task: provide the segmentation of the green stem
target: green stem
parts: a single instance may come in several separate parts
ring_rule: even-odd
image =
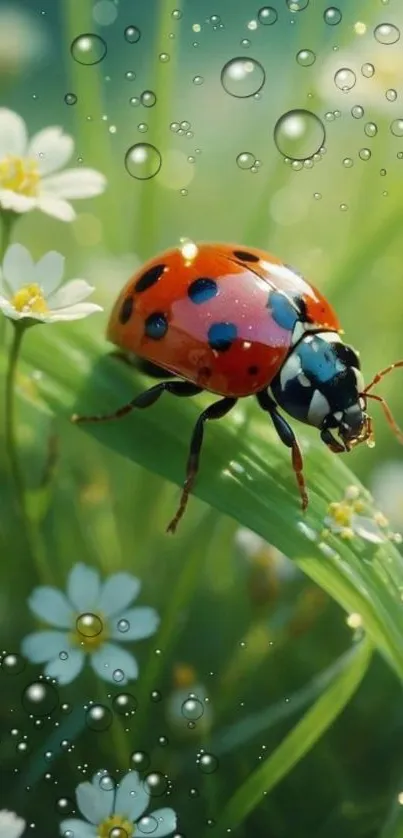
[[[15,324],[13,322],[14,330],[13,339],[10,350],[6,381],[5,404],[5,438],[7,454],[14,483],[19,507],[24,520],[26,516],[24,485],[16,448],[15,429],[15,400],[14,396],[17,365],[24,331],[24,327],[19,323]]]
[[[8,211],[0,211],[0,218],[2,222],[2,235],[0,251],[0,261],[2,264],[7,249],[8,249],[11,239],[12,229],[17,217],[15,213]],[[0,324],[0,345],[4,344],[6,325],[6,318],[2,317]]]

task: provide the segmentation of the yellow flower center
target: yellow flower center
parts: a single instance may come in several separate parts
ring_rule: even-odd
[[[28,197],[35,197],[38,193],[38,187],[40,180],[40,175],[37,163],[35,160],[17,157],[12,155],[8,155],[0,161],[0,187]]]
[[[103,615],[90,612],[78,614],[76,621],[75,629],[72,633],[70,639],[73,644],[80,647],[84,651],[88,653],[94,652],[108,640],[109,636],[109,627]]]
[[[133,822],[118,814],[114,814],[106,819],[100,824],[98,825],[97,838],[130,838],[134,835],[135,829]]]
[[[329,506],[329,514],[336,524],[340,526],[347,527],[351,524],[353,509],[350,505],[344,502],[340,502],[338,503],[331,503]]]
[[[11,300],[11,303],[16,310],[20,312],[31,312],[39,314],[44,314],[49,311],[43,292],[39,285],[34,282],[19,289],[14,295]]]

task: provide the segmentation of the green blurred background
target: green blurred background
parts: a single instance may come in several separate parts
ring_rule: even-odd
[[[67,276],[83,276],[97,287],[94,299],[105,306],[105,314],[77,326],[81,334],[101,333],[115,295],[139,263],[181,239],[234,241],[272,251],[312,280],[337,307],[348,341],[360,350],[366,378],[403,355],[402,314],[403,138],[391,133],[390,123],[403,117],[403,39],[389,46],[376,41],[373,28],[385,22],[403,27],[402,0],[345,0],[336,4],[343,17],[337,26],[325,23],[325,0],[311,0],[299,11],[291,11],[284,0],[275,0],[278,19],[270,26],[252,1],[100,0],[0,1],[0,103],[25,117],[30,133],[56,123],[75,136],[75,165],[95,167],[108,177],[108,191],[94,201],[76,202],[77,220],[67,225],[34,212],[21,219],[13,237],[28,246],[35,258],[54,248],[67,256]],[[125,568],[142,579],[142,599],[164,615],[162,632],[134,649],[140,663],[140,680],[129,688],[140,704],[136,715],[100,734],[81,728],[82,706],[90,699],[110,702],[118,688],[100,685],[88,670],[62,693],[71,708],[39,726],[21,708],[21,690],[40,670],[28,664],[18,676],[0,670],[0,807],[14,809],[26,818],[33,834],[54,835],[65,811],[58,801],[73,797],[86,762],[89,774],[101,767],[126,771],[132,751],[145,749],[155,769],[168,773],[173,785],[167,801],[179,814],[178,833],[194,838],[212,830],[227,799],[248,775],[278,744],[320,690],[310,681],[351,646],[352,632],[341,609],[266,544],[247,552],[237,537],[239,526],[193,499],[178,537],[168,540],[163,531],[178,498],[176,488],[109,451],[65,422],[57,426],[57,453],[39,499],[42,537],[39,561],[35,562],[17,525],[3,451],[1,458],[1,537],[0,633],[3,650],[18,651],[23,636],[35,628],[25,600],[35,585],[47,583],[63,588],[69,568],[79,560],[98,567],[104,575]],[[321,742],[232,834],[268,838],[336,836],[375,838],[390,821],[403,781],[403,715],[401,686],[378,657],[355,698]],[[376,418],[376,450],[356,450],[349,465],[371,489],[396,530],[403,522],[403,470],[400,451],[381,416]],[[27,482],[32,489],[42,484],[53,426],[49,415],[35,405],[37,370],[31,370],[28,334],[19,381],[19,441]],[[277,120],[293,107],[311,110],[322,120],[326,132],[325,153],[302,167],[285,162],[272,137]],[[226,62],[235,57],[253,58],[263,66],[266,79],[258,97],[238,98],[225,92],[219,77]],[[193,684],[203,686],[210,701],[203,721],[191,731],[175,706],[180,664],[193,669]],[[161,152],[162,166],[156,177],[142,182],[130,176],[124,166],[126,150],[139,141],[151,143]],[[69,53],[73,39],[86,32],[98,33],[107,43],[107,56],[95,66],[82,66]],[[382,389],[397,417],[403,415],[399,372],[384,381]],[[195,759],[201,747],[217,755],[220,766],[211,776],[202,775]],[[356,83],[345,93],[336,86],[333,74],[344,67],[355,70]],[[260,162],[253,171],[239,167],[236,157],[247,152]],[[309,48],[316,56],[311,66],[301,66],[296,54]],[[125,41],[124,28],[134,25],[142,32],[138,43]],[[150,108],[137,101],[145,91],[155,92],[156,104]],[[50,767],[42,755],[49,749],[56,753]],[[368,77],[361,67],[373,63],[374,73]],[[365,111],[356,119],[350,110],[358,105]],[[59,743],[66,738],[73,745],[70,753]],[[75,105],[66,104],[67,93],[78,97]],[[297,696],[309,684],[305,704]],[[170,124],[188,122],[178,133]],[[258,731],[253,719],[264,715]],[[17,750],[25,736],[29,748]],[[68,330],[67,324],[48,328]]]

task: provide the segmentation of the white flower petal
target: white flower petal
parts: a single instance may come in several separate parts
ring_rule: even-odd
[[[56,293],[52,294],[49,300],[49,304],[54,311],[60,308],[68,307],[84,300],[95,290],[93,286],[89,285],[84,279],[73,279],[63,285]]]
[[[17,213],[25,213],[35,208],[37,204],[37,199],[13,192],[12,190],[0,189],[0,205],[2,209],[11,210]]]
[[[25,820],[17,816],[15,812],[4,809],[0,811],[0,836],[7,838],[19,838],[25,828],[26,824]]]
[[[369,542],[376,544],[384,542],[387,540],[386,536],[374,519],[358,514],[354,514],[352,518],[352,526],[354,533]]]
[[[155,633],[160,623],[160,619],[155,609],[148,607],[134,607],[114,617],[114,623],[112,629],[112,637],[121,641],[127,641],[138,640],[149,637]],[[119,623],[122,619],[129,624],[128,630],[123,632],[119,630]]]
[[[90,823],[97,825],[110,816],[113,810],[114,794],[114,790],[104,789],[100,785],[97,787],[89,782],[85,782],[78,785],[76,792],[76,796],[77,804],[81,812]]]
[[[35,615],[46,622],[59,628],[70,628],[74,623],[74,615],[71,606],[66,597],[62,592],[55,588],[50,586],[40,586],[34,589],[28,600],[28,605]]]
[[[136,771],[131,771],[125,775],[119,784],[116,796],[116,800],[114,808],[116,814],[126,816],[129,820],[136,821],[142,815],[149,805],[150,800],[150,796]]]
[[[130,653],[116,645],[111,643],[105,643],[96,651],[91,654],[91,664],[96,672],[102,679],[119,685],[120,686],[126,684],[129,680],[136,679],[138,675],[138,666],[136,660]],[[118,678],[114,677],[114,673],[119,670],[124,676]]]
[[[149,817],[153,818],[158,822],[158,827],[152,832],[153,838],[162,838],[171,834],[176,829],[177,823],[177,816],[174,810],[170,808],[162,808],[149,813]],[[141,822],[138,826],[139,833],[143,835],[141,828]]]
[[[48,663],[44,670],[46,675],[57,680],[60,685],[64,685],[72,682],[78,675],[83,668],[85,656],[81,650],[70,650],[66,659],[58,657]]]
[[[31,634],[24,638],[21,649],[24,656],[34,663],[42,663],[53,659],[62,651],[68,651],[70,648],[69,638],[67,633],[59,631],[39,631]]]
[[[33,136],[28,146],[27,156],[37,160],[39,169],[42,176],[58,170],[65,166],[73,154],[74,146],[73,138],[68,135],[64,134],[62,128],[57,126],[53,126],[42,130]]]
[[[69,574],[67,586],[67,594],[69,599],[78,613],[91,612],[97,605],[100,588],[100,582],[97,570],[82,563],[77,563],[72,569]]]
[[[6,251],[3,262],[3,280],[10,288],[12,292],[16,292],[21,287],[34,281],[34,265],[32,257],[29,251],[21,244],[16,243],[9,246]]]
[[[93,313],[98,312],[103,310],[101,306],[91,303],[80,303],[63,309],[59,309],[51,313],[48,317],[48,322],[66,321],[70,321],[82,319]]]
[[[0,298],[0,308],[5,316],[14,320],[21,320],[23,315],[19,312],[17,312],[15,308],[6,300],[4,298]]]
[[[64,270],[65,258],[59,253],[55,251],[50,251],[43,256],[36,264],[34,268],[35,282],[44,290],[46,298],[57,289],[62,280]]]
[[[76,218],[76,214],[72,206],[65,200],[41,193],[40,194],[36,201],[37,207],[45,213],[58,219],[67,222],[71,222]]]
[[[119,572],[112,575],[104,582],[100,596],[99,603],[100,610],[107,616],[115,615],[127,607],[137,596],[140,590],[141,584],[139,580],[131,574],[124,572]]]
[[[87,168],[78,168],[74,169],[69,169],[63,172],[44,179],[42,183],[42,188],[44,193],[48,193],[57,197],[67,199],[81,199],[93,197],[98,195],[105,191],[107,183],[105,176],[95,170]]]
[[[60,827],[60,833],[63,837],[66,832],[72,833],[73,838],[94,838],[97,834],[97,830],[95,826],[83,820],[75,818],[67,819],[61,822]]]
[[[6,108],[0,108],[0,160],[9,154],[19,156],[23,156],[25,152],[27,143],[27,131],[25,121],[16,113]]]

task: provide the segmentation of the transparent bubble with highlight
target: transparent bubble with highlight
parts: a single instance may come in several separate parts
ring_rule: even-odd
[[[232,59],[225,64],[221,72],[221,82],[225,91],[236,98],[249,98],[261,90],[265,82],[265,72],[262,65],[253,58],[238,57]]]
[[[274,129],[274,140],[277,147],[282,155],[296,161],[302,161],[313,156],[316,153],[324,146],[326,136],[324,126],[321,120],[312,112],[302,109],[296,109],[287,112],[280,117],[277,122]]]

